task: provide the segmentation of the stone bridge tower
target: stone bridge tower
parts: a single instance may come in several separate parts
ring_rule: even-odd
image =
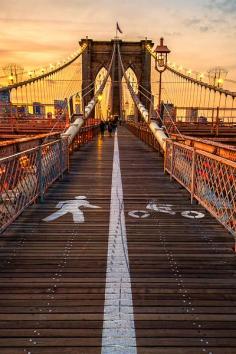
[[[102,68],[108,69],[112,54],[114,42],[114,40],[108,41],[94,41],[91,39],[81,39],[80,46],[87,42],[87,47],[82,56],[82,83],[83,95],[87,93],[93,86],[93,89],[84,99],[85,106],[94,95],[94,87],[92,84],[96,79],[97,75]],[[115,40],[119,41],[121,53],[125,71],[129,68],[133,70],[136,76],[140,90],[142,90],[140,85],[150,92],[151,92],[151,56],[144,46],[148,45],[153,46],[152,40],[142,40],[138,42],[128,42],[120,40]],[[111,113],[121,115],[121,106],[120,104],[121,100],[119,86],[119,81],[123,78],[120,78],[118,64],[118,53],[116,52],[111,74],[112,90],[111,95]],[[148,93],[144,91],[145,95],[149,97],[149,99],[145,98],[143,95],[139,94],[139,98],[146,108],[149,109],[151,97]]]

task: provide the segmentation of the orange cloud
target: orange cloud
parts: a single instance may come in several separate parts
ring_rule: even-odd
[[[105,0],[96,1],[92,0],[59,0],[55,3],[48,0],[42,0],[38,3],[31,0],[9,0],[1,5],[1,12],[0,23],[1,29],[0,38],[1,48],[0,67],[11,62],[15,62],[27,68],[56,62],[67,56],[78,46],[78,40],[87,35],[91,38],[98,39],[111,39],[114,35],[115,24],[118,19],[124,32],[123,40],[139,40],[147,36],[156,42],[164,34],[166,42],[172,51],[171,58],[178,63],[196,70],[205,71],[212,67],[220,65],[224,66],[230,70],[229,76],[236,79],[235,59],[236,53],[235,39],[236,29],[232,27],[231,13],[220,22],[220,14],[211,7],[211,11],[201,4],[207,1],[199,0],[198,4],[193,0],[166,1],[156,0],[136,0],[135,5],[127,1],[116,3]],[[217,0],[220,4],[223,0]]]

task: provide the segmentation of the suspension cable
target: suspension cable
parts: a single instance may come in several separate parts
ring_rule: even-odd
[[[18,83],[12,84],[6,87],[0,88],[0,92],[5,90],[8,89],[10,90],[17,87],[32,83],[41,79],[47,78],[48,77],[55,73],[56,73],[68,67],[78,59],[83,53],[87,47],[87,44],[84,44],[78,54],[73,58],[54,69],[46,73],[44,73],[36,77],[31,78]]]
[[[78,133],[80,129],[83,125],[86,119],[87,119],[94,108],[99,101],[99,99],[103,92],[106,85],[108,79],[110,75],[114,60],[116,47],[114,43],[112,56],[109,67],[107,73],[100,86],[93,97],[85,108],[83,118],[80,117],[76,119],[73,123],[71,123],[69,127],[63,135],[64,137],[68,137],[68,143],[71,144],[74,138]]]
[[[144,97],[148,99],[151,104],[156,112],[158,116],[158,117],[162,123],[165,128],[168,135],[169,137],[170,133],[166,125],[165,124],[164,120],[160,115],[158,111],[156,111],[153,103],[152,100],[139,89],[139,91]],[[172,125],[180,136],[183,137],[183,136],[177,126],[175,122],[171,116],[169,111],[164,103],[163,102],[163,106],[165,110],[168,115],[169,118]],[[152,95],[152,93],[146,89],[140,84],[138,85],[147,92],[147,93]]]

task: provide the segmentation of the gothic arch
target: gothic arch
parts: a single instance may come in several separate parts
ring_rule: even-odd
[[[136,116],[137,111],[134,105],[132,98],[128,89],[126,83],[124,76],[123,75],[122,82],[122,101],[123,115],[127,120],[127,117],[132,116]],[[139,88],[138,79],[133,69],[129,66],[126,71],[125,73],[129,80],[130,81],[135,93],[138,94],[139,92]]]
[[[100,100],[96,106],[95,111],[95,116],[100,119],[107,120],[110,114],[110,110],[111,102],[110,103],[111,97],[111,78],[109,75],[109,77],[102,95]],[[108,71],[103,65],[97,73],[95,80],[95,92],[98,90],[104,79],[107,74]]]
[[[151,92],[151,55],[146,49],[147,44],[152,47],[153,45],[152,41],[148,40],[144,40],[137,42],[126,42],[119,40],[121,54],[123,63],[125,70],[131,68],[134,72],[137,78],[139,85],[142,85],[147,91]],[[94,41],[91,39],[82,39],[80,43],[82,46],[85,42],[88,46],[82,55],[82,87],[86,93],[86,88],[90,83],[91,87],[102,67],[108,69],[112,54],[114,42],[114,40],[108,41]],[[112,114],[120,114],[120,99],[118,67],[118,55],[116,54],[111,74],[112,84]],[[139,96],[142,102],[149,110],[150,101],[142,96]],[[95,93],[91,91],[85,98],[84,102],[85,106]]]

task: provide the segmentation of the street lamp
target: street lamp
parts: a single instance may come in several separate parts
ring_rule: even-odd
[[[101,94],[99,94],[97,98],[100,103],[103,99],[103,95]]]
[[[81,99],[79,94],[78,92],[75,96],[75,108],[76,114],[80,114],[81,110]]]
[[[8,78],[10,82],[11,85],[15,84],[14,83],[14,77],[12,72],[11,74]]]
[[[162,73],[166,70],[167,66],[167,63],[168,55],[170,52],[170,51],[166,45],[164,45],[164,40],[162,37],[160,40],[160,44],[158,45],[157,46],[154,52],[156,53],[155,60],[155,69],[159,72],[160,76],[159,87],[159,98],[158,105],[160,111],[161,102],[161,98],[162,82]]]

